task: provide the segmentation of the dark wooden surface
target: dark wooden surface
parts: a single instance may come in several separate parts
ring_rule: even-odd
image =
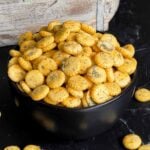
[[[8,50],[12,47],[4,47],[0,49],[0,110],[1,114],[0,121],[0,150],[7,145],[16,144],[22,147],[27,144],[39,144],[45,150],[124,150],[121,141],[122,137],[128,133],[135,133],[139,134],[142,138],[144,143],[146,144],[150,142],[150,103],[143,104],[136,102],[134,98],[129,106],[125,111],[122,117],[118,121],[113,128],[106,132],[102,134],[92,138],[80,141],[68,141],[57,139],[49,135],[40,128],[31,122],[26,120],[22,115],[18,113],[14,103],[14,96],[8,84],[7,72],[8,54]],[[149,27],[150,23],[149,17],[150,11],[149,4],[148,0],[139,0],[137,3],[137,0],[122,0],[118,11],[115,17],[111,22],[110,28],[110,32],[114,33],[120,39],[121,43],[127,43],[132,42],[136,47],[136,56],[138,60],[139,65],[138,72],[138,87],[150,81],[150,37],[149,39],[150,31]]]

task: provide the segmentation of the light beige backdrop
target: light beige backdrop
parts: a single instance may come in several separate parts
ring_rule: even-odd
[[[110,20],[113,16],[115,13],[117,9],[119,4],[119,0],[0,0],[0,46],[10,45],[12,44],[16,44],[19,33],[20,34],[28,30],[35,32],[40,28],[40,26],[47,24],[50,20],[65,20],[69,19],[78,20],[85,22],[95,27],[97,26],[97,30],[102,31],[104,31],[108,29],[108,25]],[[96,22],[97,19],[97,23]]]

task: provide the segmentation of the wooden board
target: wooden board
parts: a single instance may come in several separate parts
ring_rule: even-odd
[[[18,35],[24,32],[29,30],[35,32],[43,25],[47,25],[49,21],[54,20],[59,20],[63,21],[68,19],[79,20],[83,22],[85,22],[95,27],[96,27],[97,24],[97,30],[102,31],[107,30],[108,26],[108,24],[110,20],[116,11],[120,0],[67,0],[10,0],[0,0],[0,46],[15,44],[16,44],[17,39]],[[98,22],[96,24],[96,18],[98,18]]]

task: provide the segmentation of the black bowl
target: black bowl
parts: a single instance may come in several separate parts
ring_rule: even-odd
[[[33,101],[30,97],[23,93],[19,90],[14,82],[10,81],[10,83],[17,99],[19,103],[19,107],[22,111],[23,112],[27,114],[34,119],[34,120],[48,131],[59,137],[63,138],[72,139],[82,139],[90,137],[101,133],[111,128],[119,118],[130,101],[133,94],[136,86],[136,82],[137,74],[135,73],[132,78],[132,81],[128,87],[123,90],[121,94],[106,102],[105,103],[94,106],[87,108],[79,108],[71,109],[59,106],[55,106],[47,104],[43,102],[37,102]]]

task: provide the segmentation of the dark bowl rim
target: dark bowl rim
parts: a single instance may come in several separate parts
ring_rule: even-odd
[[[25,97],[26,97],[31,100],[32,103],[35,103],[37,106],[37,104],[45,106],[51,108],[55,109],[59,110],[58,109],[62,110],[67,111],[79,112],[90,111],[94,109],[97,109],[103,107],[107,105],[115,102],[121,100],[120,97],[124,96],[131,88],[135,88],[136,86],[137,73],[137,69],[133,75],[133,77],[129,85],[124,89],[123,90],[120,94],[114,97],[108,101],[105,102],[100,104],[96,104],[96,105],[83,108],[68,108],[60,106],[49,104],[46,103],[41,101],[36,101],[32,100],[33,99],[26,94],[20,91],[15,82],[14,82],[9,79],[10,82],[13,87],[17,92],[19,94]]]

